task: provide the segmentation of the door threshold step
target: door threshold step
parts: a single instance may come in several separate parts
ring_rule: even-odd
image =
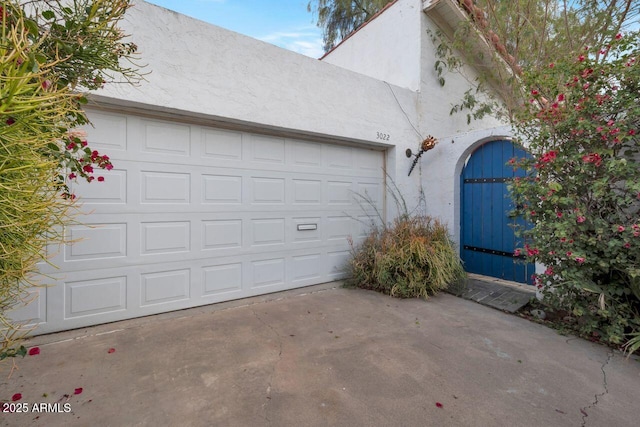
[[[533,286],[519,284],[485,276],[469,275],[466,288],[459,296],[463,298],[510,313],[514,313],[529,303],[532,298],[535,298],[535,290]]]

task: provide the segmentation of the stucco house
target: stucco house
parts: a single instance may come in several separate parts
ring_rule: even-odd
[[[111,85],[92,95],[88,114],[94,125],[87,129],[91,146],[110,156],[115,166],[102,183],[73,185],[86,213],[66,231],[75,244],[51,249],[53,267],[42,264],[42,271],[55,277],[55,286],[34,290],[35,302],[14,312],[14,317],[40,324],[36,333],[47,333],[257,295],[340,279],[349,254],[348,235],[357,240],[366,234],[367,216],[374,208],[357,202],[356,194],[368,194],[388,221],[397,213],[385,190],[385,182],[392,178],[408,202],[416,205],[422,188],[426,214],[445,220],[468,268],[474,272],[526,282],[530,267],[513,263],[513,237],[506,224],[504,188],[510,172],[503,164],[517,149],[509,140],[510,130],[492,117],[467,124],[465,115],[449,115],[451,107],[471,85],[459,74],[448,75],[445,87],[439,85],[434,67],[435,48],[427,30],[448,29],[465,16],[455,0],[397,0],[319,61],[137,0],[122,25],[139,47],[148,74],[141,86]],[[436,137],[440,144],[422,156],[412,174],[407,175],[413,159],[404,155],[408,148],[415,153],[428,135]]]

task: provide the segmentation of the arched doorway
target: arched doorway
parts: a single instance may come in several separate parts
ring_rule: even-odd
[[[513,256],[514,248],[522,246],[513,229],[514,222],[522,224],[522,220],[510,218],[508,213],[514,208],[506,186],[515,176],[524,176],[524,170],[515,170],[506,163],[512,158],[520,158],[529,155],[522,147],[507,140],[499,140],[485,143],[475,150],[471,155],[463,169],[461,177],[461,256],[467,272],[480,274],[517,282],[532,284],[531,276],[534,272],[534,264],[527,264]]]

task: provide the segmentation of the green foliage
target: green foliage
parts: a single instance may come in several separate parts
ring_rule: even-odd
[[[351,242],[352,258],[349,265],[350,278],[346,280],[345,285],[375,290],[389,295],[403,298],[418,297],[426,298],[454,284],[462,282],[466,277],[456,250],[449,237],[447,227],[440,222],[429,217],[420,215],[415,216],[401,215],[390,225],[385,227],[375,227],[360,245],[356,246]]]
[[[514,203],[521,208],[515,214],[521,215],[535,226],[528,230],[517,230],[530,244],[516,251],[526,256],[528,262],[539,262],[547,267],[545,272],[535,277],[538,287],[543,289],[546,302],[556,309],[569,311],[578,318],[580,333],[596,336],[610,344],[621,344],[630,338],[635,339],[626,347],[632,351],[636,350],[640,328],[640,136],[640,51],[638,32],[624,36],[618,34],[600,47],[583,49],[578,55],[565,57],[541,70],[525,73],[523,80],[530,94],[529,107],[518,115],[517,129],[533,157],[529,159],[512,159],[511,163],[528,171],[527,178],[515,180],[511,187]]]
[[[48,242],[62,242],[61,227],[70,221],[71,194],[67,185],[70,180],[82,178],[92,182],[94,168],[112,169],[109,158],[88,147],[82,133],[73,129],[89,122],[80,107],[86,100],[78,90],[85,88],[95,89],[104,83],[108,75],[122,72],[125,79],[134,77],[135,72],[120,65],[120,59],[126,60],[135,50],[135,45],[122,43],[123,36],[115,25],[129,6],[128,1],[108,0],[77,0],[72,3],[60,1],[2,1],[0,8],[0,144],[0,332],[2,336],[0,355],[6,358],[20,353],[16,346],[22,333],[20,327],[8,318],[7,311],[23,300],[26,287],[34,285],[33,276],[37,272],[36,263],[44,260],[44,249]]]
[[[392,0],[310,0],[307,7],[309,12],[313,12],[317,14],[317,25],[323,29],[323,34],[324,48],[325,52],[330,50],[343,39],[367,21]]]
[[[448,70],[463,74],[474,88],[474,92],[465,94],[465,98],[452,108],[451,113],[468,111],[468,118],[480,119],[488,113],[501,117],[513,118],[526,102],[526,93],[523,89],[521,78],[524,70],[531,71],[544,69],[549,63],[557,62],[564,56],[577,56],[584,46],[602,45],[602,41],[612,37],[627,26],[637,25],[640,14],[640,3],[634,0],[579,0],[568,2],[558,2],[554,0],[516,0],[510,1],[488,0],[459,0],[460,7],[468,13],[469,20],[461,22],[448,37],[439,32],[435,40],[437,60],[436,65],[443,63],[451,64]],[[467,63],[478,75],[471,75],[461,64],[451,60],[461,54]],[[442,85],[444,77],[439,71],[437,78]]]

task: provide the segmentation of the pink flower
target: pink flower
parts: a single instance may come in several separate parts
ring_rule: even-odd
[[[618,33],[615,37],[615,39],[619,40],[620,39],[622,38],[622,34],[620,33]]]
[[[619,226],[618,226],[617,230],[618,232],[622,232],[625,231],[625,227],[621,225]]]
[[[632,129],[628,131],[628,135],[632,136],[636,134],[636,131],[633,129]]]
[[[585,259],[584,257],[576,257],[575,260],[580,264],[584,263]]]
[[[563,215],[562,212],[557,212],[556,215],[558,218],[562,218]]]
[[[5,122],[7,126],[13,125],[16,121],[13,117],[9,117]]]
[[[613,126],[615,123],[616,122],[612,119],[610,119],[607,123],[608,126]]]
[[[532,91],[531,89],[531,94],[534,96],[538,95],[539,93],[537,90],[533,89]]]
[[[540,161],[543,163],[548,163],[556,159],[557,155],[557,151],[553,150],[548,151],[550,152],[545,153],[541,156]]]
[[[583,162],[588,163],[592,163],[597,167],[601,165],[602,161],[602,157],[597,153],[592,153],[582,157]]]
[[[545,273],[543,274],[549,275],[553,275],[553,271],[552,267],[548,267],[545,271]]]
[[[640,235],[640,231],[634,231],[633,234],[634,237],[639,237]]]
[[[111,170],[113,169],[113,165],[111,164],[109,164],[105,166],[106,169],[110,171]]]
[[[549,68],[554,68],[555,64],[554,63],[550,63],[549,66]]]
[[[630,249],[631,245],[629,242],[626,242],[623,246],[623,247],[628,249],[629,247]]]
[[[569,257],[573,254],[571,253],[573,252],[569,251],[567,253],[566,251],[566,256]]]
[[[103,182],[104,181],[104,177],[103,176],[100,176],[96,179],[100,182]]]
[[[521,251],[520,249],[516,249],[513,254],[516,258],[517,257],[521,256]]]
[[[578,58],[579,63],[580,62],[583,62],[585,60],[585,56],[584,55],[580,55]]]
[[[73,150],[76,146],[77,145],[73,142],[70,143],[66,146],[67,150]]]
[[[51,86],[52,84],[50,80],[44,80],[41,85],[44,90],[48,90]]]
[[[559,94],[557,98],[558,102],[561,102],[565,100],[565,96],[562,92],[561,94]]]
[[[93,172],[93,168],[92,166],[87,164],[88,165],[83,166],[83,171],[88,172],[86,173],[91,173]]]
[[[40,354],[40,350],[39,347],[33,347],[29,349],[28,354],[28,355],[32,356]]]
[[[577,222],[580,223],[581,223],[585,222],[586,218],[583,216],[578,216],[577,218]]]
[[[68,175],[69,179],[74,179],[76,178],[76,174],[75,173],[71,173]]]

